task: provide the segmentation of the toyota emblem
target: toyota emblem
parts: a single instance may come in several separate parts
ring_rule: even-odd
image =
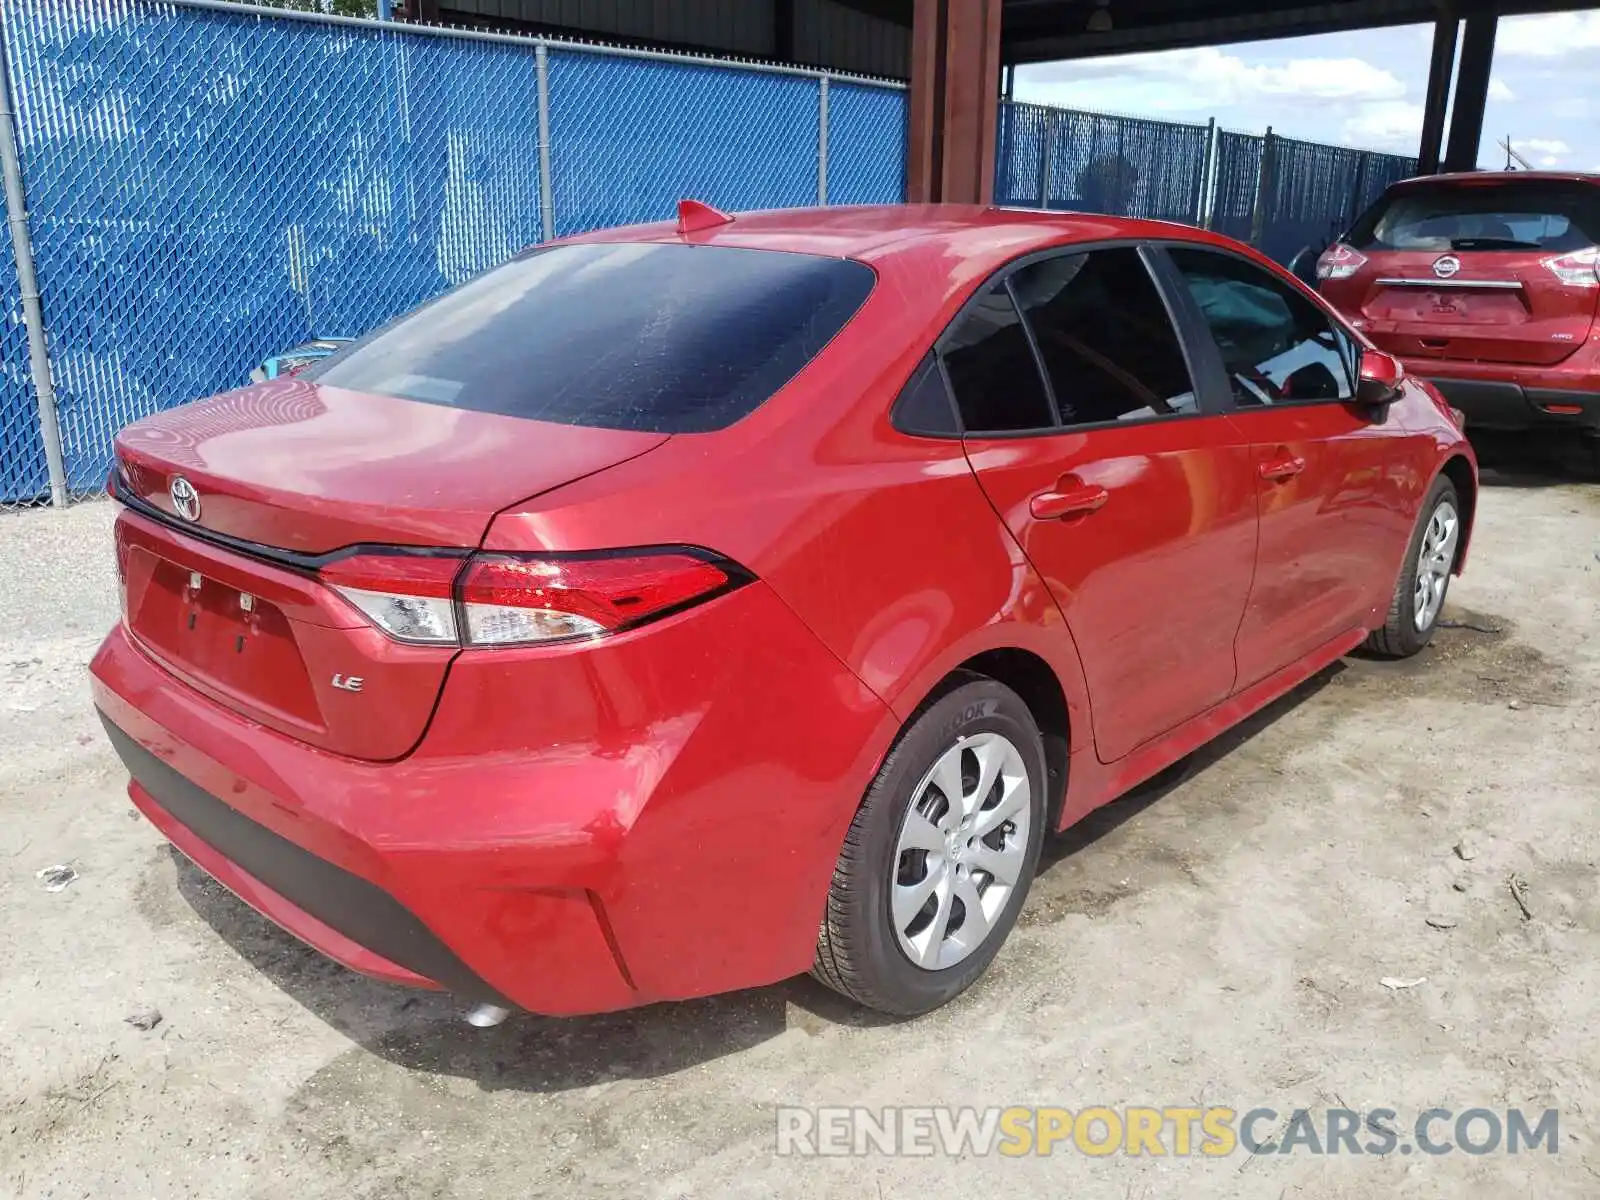
[[[1446,255],[1437,259],[1433,264],[1433,270],[1436,276],[1442,279],[1449,279],[1458,274],[1462,265],[1460,259],[1452,255]]]
[[[200,514],[200,499],[198,491],[190,481],[180,475],[172,477],[169,487],[169,493],[175,512],[184,519],[193,522],[198,521]]]

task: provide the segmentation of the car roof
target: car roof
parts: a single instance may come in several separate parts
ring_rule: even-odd
[[[1447,173],[1412,177],[1398,182],[1392,187],[1401,188],[1432,184],[1454,184],[1468,186],[1490,184],[1512,181],[1544,181],[1577,182],[1600,186],[1600,174],[1569,171],[1543,171],[1516,170],[1512,171],[1480,171]]]
[[[840,206],[734,213],[728,222],[684,233],[674,221],[624,227],[581,235],[572,241],[684,242],[692,244],[789,251],[855,259],[877,266],[916,259],[919,266],[945,259],[958,274],[994,267],[1034,250],[1081,242],[1130,239],[1185,240],[1232,246],[1231,242],[1193,227],[1166,222],[1083,213],[950,204],[912,204],[904,205]]]

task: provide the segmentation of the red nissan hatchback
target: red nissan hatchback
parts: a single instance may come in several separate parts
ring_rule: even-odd
[[[1600,175],[1514,172],[1423,177],[1396,184],[1318,262],[1319,289],[1377,346],[1400,357],[1410,371],[1431,381],[1472,427],[1491,429],[1567,428],[1581,435],[1600,466],[1600,322],[1595,321],[1600,293]]]
[[[342,963],[386,980],[449,990],[494,1008],[574,1015],[763,984],[807,970],[863,1004],[907,1015],[945,1003],[985,971],[1023,906],[1044,838],[1128,790],[1359,645],[1402,656],[1427,643],[1466,548],[1477,491],[1475,461],[1447,407],[1283,271],[1240,245],[1190,228],[1120,219],[952,207],[848,208],[726,216],[686,204],[680,222],[599,233],[526,252],[308,369],[147,418],[120,433],[112,485],[124,617],[93,660],[94,697],[140,808],[180,850],[266,916]]]

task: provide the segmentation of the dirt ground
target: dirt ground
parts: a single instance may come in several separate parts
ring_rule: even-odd
[[[1353,658],[1328,671],[1155,786],[1117,803],[1053,845],[1017,931],[986,980],[945,1011],[895,1024],[854,1011],[808,979],[723,998],[576,1021],[521,1016],[490,1032],[467,1027],[451,999],[378,985],[328,963],[258,917],[171,852],[124,798],[122,773],[90,710],[83,667],[116,608],[105,503],[0,516],[0,1191],[15,1197],[514,1197],[547,1195],[915,1198],[984,1190],[1004,1196],[1164,1197],[1600,1196],[1600,834],[1594,785],[1600,777],[1600,487],[1517,459],[1486,483],[1473,556],[1433,649],[1403,666]],[[778,1158],[773,1107],[778,1105],[1217,1105],[1371,1109],[1560,1108],[1558,1155],[1164,1158]],[[48,892],[35,873],[60,863],[79,873],[65,890]],[[163,1019],[146,1032],[125,1019],[153,1006]],[[1384,976],[1427,979],[1406,991],[1380,986]],[[1526,919],[1507,880],[1525,880]]]

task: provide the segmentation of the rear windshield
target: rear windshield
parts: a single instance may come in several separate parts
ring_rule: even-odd
[[[1530,250],[1566,252],[1600,243],[1600,188],[1557,181],[1530,180],[1488,184],[1409,185],[1392,190],[1358,221],[1347,240],[1358,249],[1435,251],[1456,250]]]
[[[305,372],[301,377],[329,385],[465,409],[571,424],[663,433],[700,432],[724,427],[753,411],[801,370],[849,321],[875,284],[873,270],[857,261],[786,252],[665,243],[574,244],[529,252],[453,290]]]

